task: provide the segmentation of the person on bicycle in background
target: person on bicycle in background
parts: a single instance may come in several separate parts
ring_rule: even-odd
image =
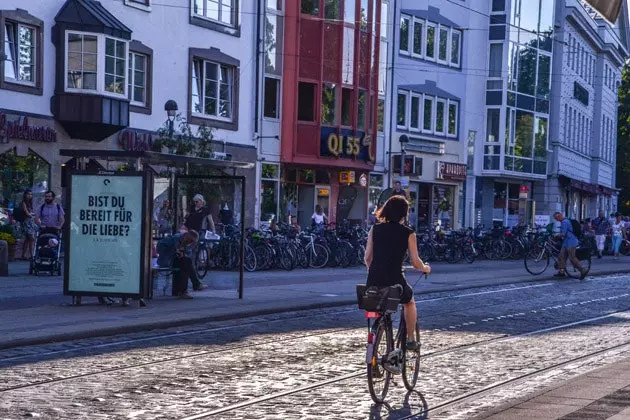
[[[405,225],[409,210],[409,206],[406,198],[400,195],[394,195],[389,198],[385,204],[377,213],[378,223],[372,227],[369,233],[365,255],[365,262],[368,268],[367,287],[374,286],[381,288],[398,285],[404,287],[401,299],[404,309],[404,314],[407,333],[407,350],[417,351],[419,346],[414,335],[417,318],[417,311],[412,289],[407,282],[404,273],[403,263],[407,250],[409,253],[410,261],[413,267],[427,274],[431,273],[431,267],[420,259],[417,248],[416,236],[412,229]]]

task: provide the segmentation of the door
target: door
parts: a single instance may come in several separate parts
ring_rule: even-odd
[[[315,187],[308,185],[298,185],[298,208],[297,212],[298,222],[300,226],[304,228],[309,227],[312,225],[311,217],[314,211],[315,205]]]

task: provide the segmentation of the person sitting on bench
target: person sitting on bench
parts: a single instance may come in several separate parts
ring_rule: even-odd
[[[188,279],[190,278],[194,291],[205,290],[208,286],[201,282],[198,277],[193,262],[193,255],[194,245],[199,241],[199,235],[197,231],[193,230],[187,232],[173,235],[160,240],[157,245],[158,261],[158,266],[179,269],[178,273],[174,275],[173,284],[173,295],[183,299],[192,299],[193,297],[187,292],[188,286]]]

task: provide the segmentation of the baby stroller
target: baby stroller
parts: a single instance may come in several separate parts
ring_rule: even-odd
[[[61,276],[61,264],[60,260],[61,240],[61,233],[57,234],[48,232],[38,234],[35,245],[35,253],[30,263],[29,274],[39,275],[40,272],[46,272],[53,276],[56,274]]]

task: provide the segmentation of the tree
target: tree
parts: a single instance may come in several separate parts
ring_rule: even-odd
[[[630,213],[630,66],[627,61],[622,72],[622,77],[621,84],[618,95],[619,95],[617,149],[617,164],[616,173],[617,187],[621,189],[619,200],[619,210],[625,213]]]

